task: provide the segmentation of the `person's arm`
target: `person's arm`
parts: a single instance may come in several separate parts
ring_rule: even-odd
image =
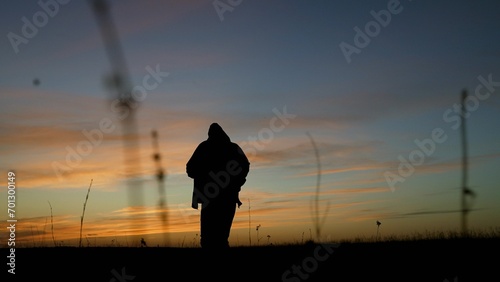
[[[200,144],[195,150],[193,154],[189,160],[186,165],[186,172],[189,177],[194,179],[195,178],[199,177],[200,173],[201,158],[202,144]]]
[[[241,187],[246,182],[246,178],[249,172],[249,170],[250,164],[248,159],[241,148],[237,145],[236,144],[236,148],[238,152],[237,157],[238,155],[238,162],[242,170],[239,174],[238,176]]]

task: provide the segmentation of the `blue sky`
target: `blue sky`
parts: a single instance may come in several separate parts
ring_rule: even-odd
[[[69,1],[65,4],[46,0],[51,16],[35,1],[7,1],[0,18],[0,100],[0,146],[2,171],[16,170],[18,177],[18,215],[28,243],[33,241],[29,229],[36,226],[42,239],[52,203],[59,238],[77,238],[82,205],[91,179],[93,184],[86,213],[87,233],[105,242],[119,230],[127,234],[147,234],[154,237],[159,230],[155,209],[158,195],[155,181],[150,133],[153,129],[159,132],[163,166],[168,173],[166,184],[173,243],[194,237],[198,231],[198,212],[189,208],[192,181],[185,173],[185,164],[198,143],[206,139],[209,123],[219,122],[233,140],[251,152],[251,172],[241,194],[244,204],[237,212],[231,238],[234,245],[248,242],[248,199],[251,205],[252,225],[262,224],[261,230],[278,242],[298,240],[312,228],[310,201],[316,186],[317,163],[308,132],[317,144],[321,166],[321,207],[326,217],[321,239],[372,236],[376,230],[375,220],[382,221],[383,234],[405,234],[430,230],[457,230],[461,227],[459,213],[440,213],[459,210],[461,165],[460,127],[454,128],[456,114],[446,112],[458,103],[463,89],[473,96],[484,78],[494,83],[479,90],[485,99],[471,98],[467,124],[470,160],[469,185],[477,194],[469,218],[471,228],[487,229],[498,226],[500,212],[497,206],[500,158],[498,124],[500,107],[499,90],[500,41],[497,36],[500,24],[497,14],[500,4],[496,1],[245,1],[219,15],[213,1],[111,1],[112,16],[118,30],[133,86],[142,86],[150,68],[167,74],[148,91],[137,111],[140,145],[140,170],[146,211],[136,217],[145,224],[139,233],[126,229],[131,211],[128,207],[119,121],[107,102],[113,98],[102,82],[111,69],[92,9],[87,1]],[[434,129],[441,129],[446,138],[392,192],[384,176],[386,171],[397,172],[400,156],[407,158],[418,149],[414,141],[431,138]],[[57,177],[53,163],[67,164],[68,147],[76,150],[79,142],[87,140],[82,131],[95,132],[103,119],[111,121],[116,130],[103,134],[102,141],[63,177]],[[367,43],[347,60],[340,46],[343,42],[356,47],[356,26],[366,34],[371,26],[378,26]],[[270,130],[277,111],[290,116],[279,130]],[[27,38],[23,33],[23,17],[39,27]],[[383,27],[371,14],[387,14],[397,9]],[[25,38],[25,43],[12,43],[12,34]],[[6,196],[6,185],[2,185],[1,193]]]

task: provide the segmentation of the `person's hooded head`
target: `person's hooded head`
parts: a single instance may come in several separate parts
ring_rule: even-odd
[[[229,137],[218,123],[212,123],[209,128],[208,135],[208,139],[209,141],[220,142],[230,142],[230,138]]]

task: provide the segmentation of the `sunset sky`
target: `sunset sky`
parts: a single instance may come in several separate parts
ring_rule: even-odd
[[[112,71],[94,13],[88,1],[7,1],[3,3],[0,20],[0,108],[1,228],[5,230],[7,215],[7,172],[16,172],[16,199],[17,237],[27,246],[56,241],[72,245],[79,239],[80,218],[91,179],[92,185],[86,207],[83,234],[86,244],[137,244],[134,234],[154,243],[161,242],[163,228],[157,211],[158,196],[151,131],[158,130],[167,198],[169,243],[176,246],[195,245],[199,231],[199,211],[191,208],[192,179],[186,176],[185,165],[198,144],[206,139],[210,123],[218,122],[235,143],[239,143],[250,159],[250,172],[240,194],[243,205],[237,210],[230,238],[231,245],[241,245],[252,244],[296,242],[315,236],[311,205],[316,189],[318,169],[314,143],[321,162],[319,212],[324,221],[319,240],[376,236],[378,219],[382,236],[460,230],[461,130],[457,108],[462,90],[467,89],[469,115],[466,121],[469,152],[469,188],[476,193],[468,219],[469,228],[484,230],[500,227],[500,36],[500,1],[367,1],[310,1],[296,0],[264,1],[195,0],[177,1],[111,1],[112,18],[118,30],[133,89],[146,89],[136,115],[140,145],[140,158],[135,161],[142,189],[142,208],[130,206],[127,182],[121,136],[122,123],[109,102],[114,98],[103,80]],[[1,231],[2,245],[9,233]]]

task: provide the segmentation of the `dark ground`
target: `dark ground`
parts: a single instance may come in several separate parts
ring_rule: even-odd
[[[156,247],[138,248],[117,247],[77,248],[66,247],[36,248],[16,248],[16,275],[8,274],[4,264],[4,271],[7,275],[7,281],[33,281],[114,281],[118,282],[131,281],[203,281],[208,278],[212,281],[379,281],[433,281],[437,282],[472,281],[500,281],[500,239],[444,239],[435,240],[368,243],[343,243],[338,246],[316,244],[258,247],[235,247],[226,252],[218,251],[210,252],[197,248],[160,248]],[[7,262],[8,249],[3,248],[1,257]]]

